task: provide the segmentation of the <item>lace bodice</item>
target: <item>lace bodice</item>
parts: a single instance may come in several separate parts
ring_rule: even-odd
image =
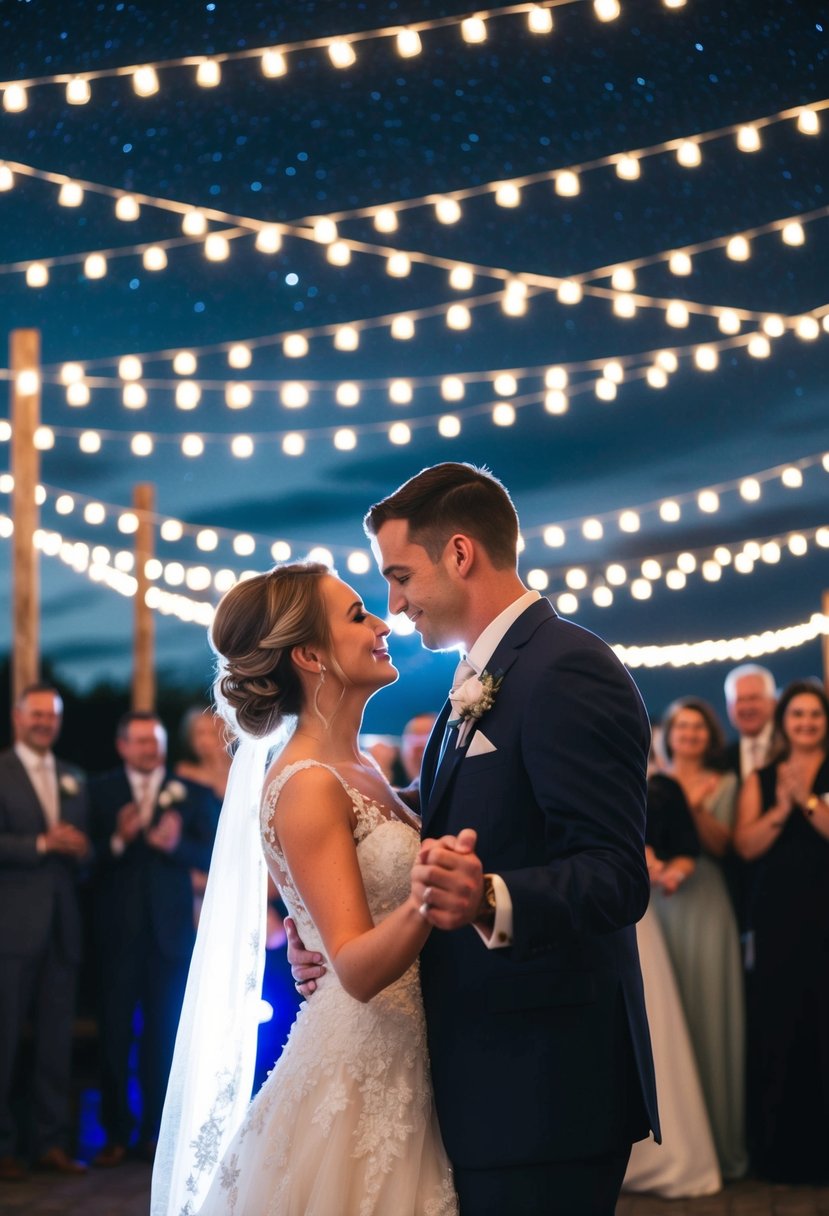
[[[419,845],[418,835],[412,826],[395,817],[389,817],[378,804],[355,788],[334,768],[313,760],[301,760],[284,768],[268,787],[264,795],[261,816],[263,850],[274,880],[307,948],[325,954],[323,943],[292,879],[287,861],[280,847],[274,823],[277,800],[287,781],[297,772],[312,767],[324,767],[339,780],[352,802],[356,823],[354,834],[359,865],[373,922],[377,924],[405,899],[409,891],[410,873]]]

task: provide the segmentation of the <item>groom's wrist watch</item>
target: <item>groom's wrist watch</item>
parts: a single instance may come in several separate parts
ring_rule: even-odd
[[[497,905],[494,885],[491,876],[484,874],[483,879],[483,888],[480,903],[475,918],[476,922],[484,923],[491,927],[494,923]]]

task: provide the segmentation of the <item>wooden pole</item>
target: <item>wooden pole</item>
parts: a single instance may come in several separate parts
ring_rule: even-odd
[[[39,558],[34,546],[34,536],[39,520],[39,509],[34,495],[39,482],[40,458],[33,439],[40,424],[40,332],[33,329],[12,330],[10,343],[12,440],[11,445],[11,467],[14,483],[12,497],[14,530],[13,541],[13,628],[12,697],[14,703],[24,688],[40,678],[39,627]]]
[[[823,682],[825,687],[829,690],[829,634],[824,634],[822,640],[823,670]],[[822,594],[822,613],[829,617],[829,589],[825,589]]]
[[[135,536],[135,574],[137,581],[135,601],[132,696],[132,708],[137,711],[151,712],[155,710],[156,689],[154,645],[154,623],[153,614],[146,602],[146,594],[150,584],[145,572],[147,563],[154,554],[154,530],[153,519],[155,500],[154,486],[148,483],[134,485],[133,505],[140,521]]]

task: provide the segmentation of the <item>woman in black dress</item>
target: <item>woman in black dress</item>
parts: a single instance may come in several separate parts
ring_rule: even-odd
[[[758,1173],[777,1182],[829,1182],[829,760],[827,754],[829,727],[829,698],[819,682],[807,680],[791,683],[781,696],[774,716],[779,745],[778,759],[747,778],[740,797],[734,844],[741,856],[753,864],[751,922],[754,933],[754,966],[748,978],[749,1103],[753,1165]]]

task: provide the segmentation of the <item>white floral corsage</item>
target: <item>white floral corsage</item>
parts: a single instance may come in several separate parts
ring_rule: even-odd
[[[484,669],[480,676],[472,675],[448,695],[454,714],[448,725],[454,725],[467,720],[478,720],[491,708],[504,677],[496,677]]]
[[[184,801],[187,797],[187,790],[183,783],[177,780],[170,780],[163,788],[160,792],[158,798],[158,804],[161,808],[166,809],[177,803]]]
[[[80,791],[80,784],[74,775],[64,771],[59,778],[59,786],[61,793],[71,797],[77,795]]]

